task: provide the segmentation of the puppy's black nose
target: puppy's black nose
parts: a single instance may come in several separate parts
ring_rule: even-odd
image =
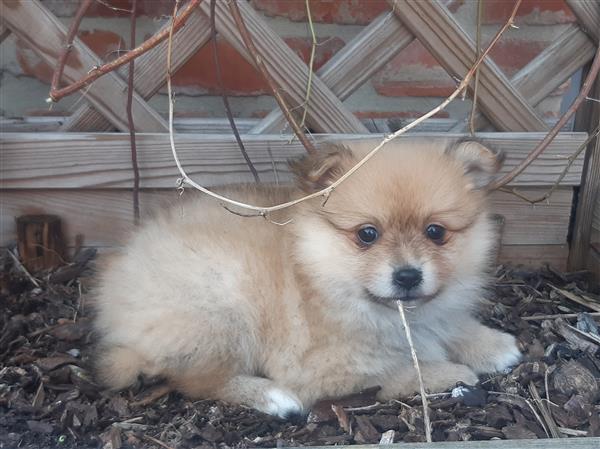
[[[408,290],[417,286],[422,282],[422,271],[414,268],[404,268],[396,270],[393,274],[393,280],[395,284],[399,286]]]

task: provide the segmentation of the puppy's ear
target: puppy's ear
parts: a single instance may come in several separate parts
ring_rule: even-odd
[[[297,160],[289,161],[289,165],[292,172],[295,176],[297,185],[305,192],[310,193],[323,189],[329,186],[338,179],[352,166],[354,159],[352,152],[347,148],[341,145],[330,144],[320,148],[316,154],[305,156]]]
[[[483,189],[487,187],[501,167],[504,157],[502,153],[498,153],[493,151],[476,141],[462,141],[447,150],[447,153],[460,162],[464,168],[464,173],[472,182],[472,188],[477,189]]]

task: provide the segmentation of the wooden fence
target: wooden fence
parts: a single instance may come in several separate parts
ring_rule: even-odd
[[[62,216],[70,244],[76,234],[84,234],[86,244],[103,247],[115,246],[132,226],[131,188],[133,184],[128,136],[107,130],[129,131],[126,118],[126,85],[121,72],[112,72],[89,85],[81,103],[61,123],[4,120],[1,151],[2,207],[0,234],[2,243],[14,238],[14,216],[27,212],[48,212]],[[418,39],[452,77],[462,78],[475,60],[475,44],[440,1],[404,0],[374,20],[319,70],[313,78],[307,125],[316,132],[315,139],[381,137],[369,132],[388,132],[377,123],[361,123],[342,102],[413,40]],[[552,44],[509,80],[489,56],[481,66],[476,129],[501,131],[481,134],[482,138],[508,154],[504,171],[514,167],[543,137],[549,126],[533,108],[593,58],[600,38],[600,2],[567,0],[581,24],[568,27]],[[568,238],[576,189],[579,193],[570,261],[573,268],[596,268],[600,252],[600,150],[594,141],[585,155],[580,156],[547,202],[531,205],[505,192],[492,194],[493,210],[506,218],[501,259],[529,263],[550,262],[564,269],[569,255]],[[166,120],[146,102],[165,82],[166,41],[139,58],[135,65],[133,113],[136,126],[141,177],[141,208],[146,213],[165,198],[177,198],[173,183],[179,177],[169,150]],[[233,137],[215,132],[229,133],[220,120],[179,121],[176,142],[187,172],[198,182],[209,186],[252,179]],[[244,21],[268,70],[293,108],[303,103],[308,77],[307,66],[246,2],[238,2]],[[30,46],[45,62],[55,66],[66,36],[66,27],[37,0],[22,2],[0,0],[2,12],[0,36],[9,30]],[[301,145],[278,133],[283,127],[283,116],[277,108],[259,121],[240,122],[248,152],[263,180],[284,182],[290,179],[284,161],[303,152]],[[536,161],[511,184],[526,196],[538,196],[552,186],[573,154],[586,138],[586,133],[562,133]],[[174,38],[173,69],[177,69],[210,39],[209,2],[203,1]],[[74,82],[102,61],[79,39],[75,39],[64,74],[65,81]],[[249,61],[253,62],[225,2],[217,2],[216,30]],[[466,121],[448,123],[433,120],[420,129],[465,133]],[[593,120],[579,119],[579,131],[591,131],[598,123],[597,105]]]

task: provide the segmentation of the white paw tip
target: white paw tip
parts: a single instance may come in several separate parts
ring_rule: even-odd
[[[268,414],[278,416],[282,418],[287,418],[293,415],[302,413],[303,409],[301,402],[292,394],[277,388],[271,388],[265,392],[265,403],[263,408],[262,406],[260,410]]]
[[[510,372],[514,366],[518,364],[522,357],[522,355],[518,349],[515,345],[503,353],[499,354],[495,362],[496,370],[498,372],[505,373],[505,374]]]

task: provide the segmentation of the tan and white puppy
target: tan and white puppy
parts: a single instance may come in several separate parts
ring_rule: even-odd
[[[231,214],[214,201],[203,198],[185,204],[183,218],[178,207],[146,225],[116,259],[102,273],[96,301],[96,325],[101,337],[98,370],[104,384],[117,390],[132,384],[140,374],[164,377],[182,392],[196,398],[213,398],[246,405],[283,417],[305,410],[318,399],[343,395],[371,386],[381,385],[381,400],[417,391],[418,384],[395,301],[405,301],[427,389],[440,392],[460,381],[476,384],[477,374],[502,370],[518,362],[520,355],[514,337],[481,325],[472,315],[483,294],[496,235],[487,214],[485,187],[500,165],[495,154],[478,143],[416,138],[396,139],[333,192],[324,205],[322,197],[273,215],[272,222],[292,221],[283,227],[259,218],[246,218]],[[249,186],[227,189],[224,193],[253,204],[268,205],[279,203],[325,187],[349,169],[371,145],[354,141],[350,146],[328,145],[320,153],[290,164],[297,178],[297,187]]]

